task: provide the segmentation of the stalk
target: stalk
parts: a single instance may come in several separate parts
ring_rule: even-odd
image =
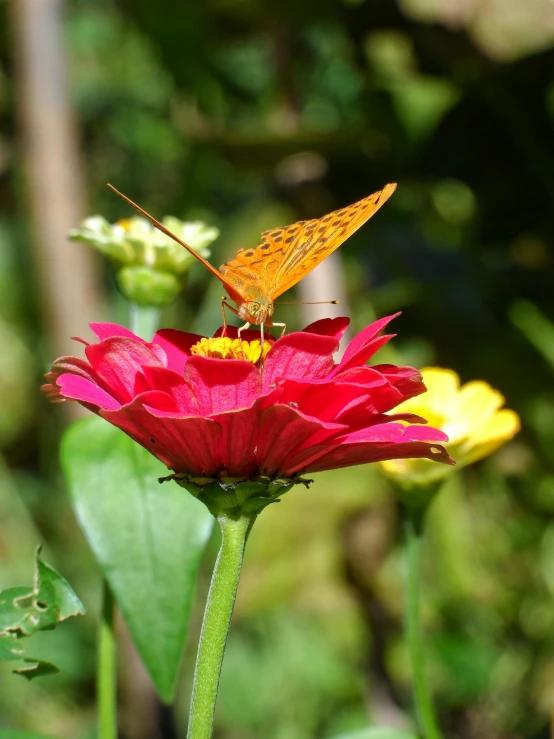
[[[116,675],[116,651],[114,633],[114,623],[115,605],[111,591],[106,581],[103,580],[102,611],[99,630],[98,647],[97,678],[98,722],[98,733],[99,739],[117,739]]]
[[[221,668],[241,570],[246,539],[256,515],[244,516],[234,519],[222,514],[217,517],[222,533],[222,541],[212,577],[203,620],[195,669],[187,739],[211,739]]]
[[[406,544],[407,582],[405,612],[405,628],[410,658],[412,672],[413,694],[418,725],[424,739],[443,739],[436,718],[432,700],[429,691],[425,673],[424,649],[420,613],[421,608],[420,595],[421,571],[421,556],[423,540],[423,534],[427,507],[403,507]]]

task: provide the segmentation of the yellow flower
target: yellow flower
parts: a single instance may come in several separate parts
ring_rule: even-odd
[[[424,459],[393,460],[380,463],[383,471],[403,486],[426,485],[438,482],[455,470],[475,462],[490,454],[513,437],[520,429],[519,417],[514,411],[502,408],[505,398],[484,381],[472,381],[460,387],[460,380],[455,371],[432,367],[422,370],[422,376],[428,392],[404,402],[394,411],[414,413],[426,419],[430,425],[440,429],[448,435],[450,441],[444,445],[456,462],[455,468],[444,465],[437,465]]]

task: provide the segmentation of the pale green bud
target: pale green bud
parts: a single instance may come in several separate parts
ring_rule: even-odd
[[[69,239],[88,244],[107,257],[115,266],[117,283],[127,299],[141,306],[162,307],[172,302],[182,288],[184,276],[195,259],[187,250],[157,229],[145,218],[137,216],[111,224],[100,215],[84,219],[79,228],[69,232]],[[167,215],[162,224],[206,259],[210,254],[208,247],[220,234],[217,228],[208,226],[201,221],[185,222]]]

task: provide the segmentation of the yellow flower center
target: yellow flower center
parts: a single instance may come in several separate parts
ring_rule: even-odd
[[[131,228],[132,223],[132,219],[128,218],[129,219],[121,219],[117,221],[117,225],[118,225],[123,228],[126,232],[129,232]]]
[[[215,338],[203,338],[196,344],[191,347],[191,354],[204,356],[221,359],[242,359],[250,362],[256,364],[265,358],[273,343],[272,341],[265,340],[262,354],[261,340],[247,341],[240,342],[239,339],[233,339],[226,337],[217,337]]]

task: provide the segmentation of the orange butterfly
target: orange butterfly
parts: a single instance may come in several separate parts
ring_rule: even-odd
[[[222,302],[247,323],[240,330],[244,330],[252,324],[261,325],[263,343],[263,325],[285,326],[271,321],[274,311],[274,302],[280,295],[297,283],[354,233],[386,202],[396,189],[396,183],[386,184],[383,189],[347,207],[335,211],[318,219],[297,222],[291,225],[268,230],[262,233],[261,242],[255,249],[239,250],[235,258],[225,263],[217,270],[188,245],[131,200],[111,185],[108,186],[144,216],[158,229],[184,247],[214,275],[222,282],[231,300],[236,303],[237,309]]]

